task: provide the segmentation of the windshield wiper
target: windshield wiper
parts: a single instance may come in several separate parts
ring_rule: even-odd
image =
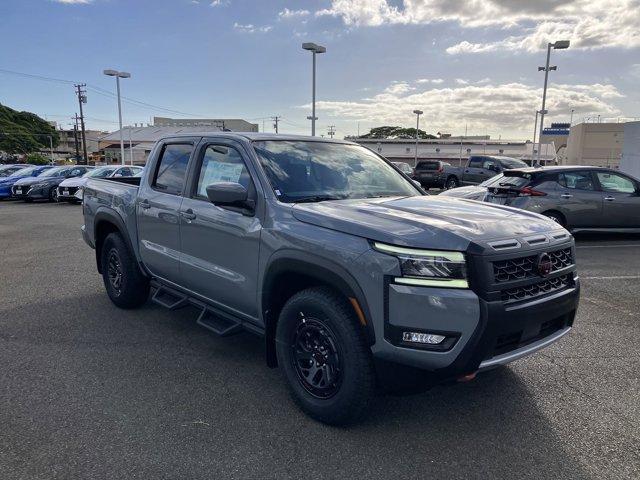
[[[301,197],[296,198],[292,200],[295,203],[309,203],[325,201],[332,200],[340,200],[348,198],[349,195],[344,194],[342,195],[313,195]]]

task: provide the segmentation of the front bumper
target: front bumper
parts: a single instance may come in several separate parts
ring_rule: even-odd
[[[513,304],[506,303],[501,300],[486,300],[470,290],[442,289],[423,287],[411,287],[392,284],[387,286],[384,340],[373,346],[373,353],[383,377],[390,376],[393,383],[399,380],[398,364],[408,368],[404,371],[412,382],[428,381],[435,382],[458,378],[472,373],[505,364],[531,354],[554,343],[569,332],[573,324],[579,301],[580,283],[575,275],[570,287],[526,301]],[[426,350],[417,346],[409,346],[399,341],[402,331],[414,331],[440,334],[455,338],[455,343],[446,351]],[[382,378],[384,383],[389,383],[390,378]]]
[[[35,188],[30,185],[24,186],[12,187],[12,197],[19,199],[45,199],[49,198],[49,193],[50,187],[37,187]]]
[[[82,199],[78,199],[76,195],[78,192],[78,187],[66,187],[59,186],[57,189],[58,197],[58,201],[77,202]]]

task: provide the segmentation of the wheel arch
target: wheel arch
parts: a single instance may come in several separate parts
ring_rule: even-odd
[[[270,262],[263,277],[259,301],[265,325],[265,333],[267,364],[271,367],[277,366],[277,361],[275,353],[275,334],[279,313],[286,302],[292,295],[300,291],[313,286],[329,286],[343,295],[351,302],[353,308],[363,327],[368,344],[372,345],[375,341],[375,334],[368,305],[364,293],[353,276],[343,267],[329,260],[315,256],[310,257],[308,253],[289,252],[275,256]],[[356,299],[357,307],[353,304],[352,299]]]
[[[551,208],[552,209],[547,209],[542,212],[541,213],[541,214],[546,216],[551,213],[557,216],[561,219],[561,226],[566,227],[568,226],[568,220],[566,215],[561,211],[560,210]]]
[[[102,274],[101,263],[102,248],[105,238],[111,233],[119,233],[134,256],[137,256],[125,225],[122,219],[115,213],[105,210],[101,210],[95,215],[94,222],[94,235],[96,262],[98,272]]]

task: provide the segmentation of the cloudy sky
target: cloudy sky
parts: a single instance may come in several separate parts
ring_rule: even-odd
[[[311,58],[299,45],[306,40],[327,46],[327,53],[318,57],[318,129],[321,134],[334,124],[339,137],[384,124],[413,126],[413,108],[425,111],[422,126],[430,132],[489,134],[493,137],[526,139],[532,136],[535,110],[540,108],[543,74],[536,69],[544,64],[547,41],[570,39],[571,49],[552,52],[552,62],[559,70],[551,72],[548,103],[549,121],[568,121],[573,108],[575,122],[588,117],[640,117],[640,0],[315,0],[3,0],[0,4],[0,16],[3,20],[3,41],[0,45],[0,104],[31,111],[66,125],[77,109],[72,82],[88,84],[87,122],[90,127],[111,130],[117,128],[113,80],[100,74],[105,67],[129,71],[133,77],[123,81],[125,123],[149,122],[152,115],[245,118],[272,129],[271,115],[282,116],[281,132],[309,133]]]

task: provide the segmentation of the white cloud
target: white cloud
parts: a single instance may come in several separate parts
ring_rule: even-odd
[[[297,17],[304,17],[309,15],[310,11],[305,9],[295,10],[291,10],[287,8],[283,8],[285,9],[283,10],[278,13],[278,17],[281,18],[285,19]]]
[[[440,78],[432,79],[425,78],[422,78],[415,81],[417,82],[415,83],[422,84],[430,83],[435,84],[440,84],[444,82],[444,80]]]
[[[233,26],[233,28],[243,33],[266,33],[272,30],[274,28],[270,25],[260,26],[256,26],[252,24],[240,24],[236,22]]]
[[[559,39],[571,39],[572,48],[591,49],[610,47],[640,48],[640,0],[546,0],[542,1],[514,0],[402,0],[401,6],[391,5],[389,0],[332,0],[330,8],[317,11],[316,16],[329,15],[341,18],[347,26],[377,26],[385,24],[428,24],[442,22],[455,22],[465,30],[480,27],[492,27],[497,30],[513,29],[516,33],[498,41],[475,43],[465,40],[448,48],[447,52],[452,54],[489,52],[499,50],[524,50],[533,52],[545,47],[548,42]]]
[[[211,7],[225,6],[229,5],[229,1],[227,0],[212,0],[210,4]]]
[[[456,78],[455,81],[456,84],[461,85],[467,85],[469,83],[468,80],[460,78]]]
[[[468,123],[471,131],[498,131],[507,135],[512,134],[528,135],[532,127],[535,110],[540,107],[542,89],[521,83],[510,83],[495,85],[463,85],[450,88],[430,86],[423,90],[412,89],[404,82],[395,82],[375,96],[354,101],[321,101],[316,104],[317,109],[326,115],[346,120],[358,120],[376,124],[406,124],[412,118],[411,111],[416,108],[424,107],[424,118],[429,131],[460,131],[461,125]],[[550,121],[554,118],[563,119],[569,115],[572,108],[577,115],[600,114],[607,116],[616,116],[622,113],[608,101],[623,96],[613,85],[604,84],[586,85],[554,85],[549,86],[547,97],[547,108],[550,113]],[[301,108],[310,108],[307,104]]]
[[[53,0],[54,2],[64,4],[70,5],[73,4],[87,4],[91,3],[92,0]]]

